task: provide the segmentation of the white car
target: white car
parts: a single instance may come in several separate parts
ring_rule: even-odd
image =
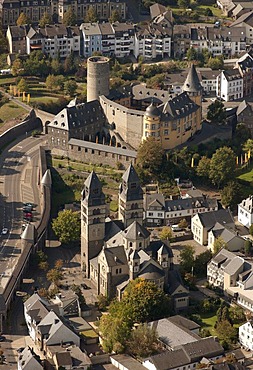
[[[2,231],[3,232],[0,234],[5,235],[8,233],[8,229],[7,228],[3,228]]]

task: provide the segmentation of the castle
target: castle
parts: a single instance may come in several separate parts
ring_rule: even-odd
[[[129,281],[139,277],[155,283],[158,287],[167,291],[173,298],[175,310],[182,309],[188,307],[188,291],[183,285],[179,274],[173,267],[173,254],[168,242],[164,243],[160,240],[150,241],[150,233],[143,225],[143,193],[138,176],[131,163],[123,175],[119,190],[118,220],[112,220],[106,217],[106,211],[105,196],[100,182],[95,172],[91,173],[85,182],[81,200],[81,260],[82,268],[95,284],[98,294],[102,294],[110,298],[116,297],[120,299]]]
[[[158,90],[147,88],[145,84],[135,84],[113,91],[109,91],[109,58],[101,56],[88,58],[87,69],[87,102],[79,104],[73,101],[57,115],[47,126],[47,131],[49,135],[49,145],[53,152],[66,151],[70,152],[74,144],[68,143],[72,139],[84,140],[99,144],[108,144],[112,146],[132,150],[137,150],[141,142],[150,136],[155,138],[165,150],[172,149],[186,142],[197,132],[201,129],[202,111],[202,88],[194,65],[191,65],[181,93],[173,96],[166,90]]]

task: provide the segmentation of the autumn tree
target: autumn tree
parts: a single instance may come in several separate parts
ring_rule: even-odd
[[[41,261],[39,264],[39,269],[40,269],[45,272],[48,270],[49,266],[48,262],[46,261]]]
[[[56,260],[54,265],[55,269],[60,270],[62,269],[63,265],[64,264],[62,259],[57,259],[59,260]]]
[[[60,75],[56,76],[51,74],[47,76],[46,81],[46,85],[47,89],[54,91],[54,90],[61,91],[63,89],[64,85],[64,76]]]
[[[47,273],[47,278],[50,282],[54,283],[55,286],[58,286],[60,281],[62,278],[62,273],[57,269],[50,269]]]
[[[172,231],[170,227],[168,226],[164,226],[159,234],[160,239],[163,240],[170,240],[172,237]]]
[[[152,137],[149,137],[141,143],[138,149],[137,154],[137,167],[143,172],[145,177],[152,177],[157,179],[161,173],[164,153],[164,151],[160,143]]]
[[[178,225],[180,227],[178,228],[186,229],[188,226],[188,221],[187,223],[186,219],[181,219]]]
[[[80,240],[80,235],[81,231],[80,226],[80,217],[78,213],[79,212],[73,212],[70,210],[65,210],[58,213],[58,217],[57,218],[53,220],[52,225],[53,230],[61,242],[65,244],[69,244]]]
[[[147,357],[153,354],[157,348],[158,346],[158,336],[156,330],[150,327],[145,323],[144,324],[140,324],[137,328],[138,329],[133,329],[131,332],[130,338],[127,343],[127,347],[129,352],[135,356],[143,358]]]
[[[45,12],[39,22],[39,26],[42,28],[43,28],[48,24],[52,24],[52,18],[49,13]]]
[[[25,25],[30,23],[30,21],[28,17],[22,12],[21,12],[16,22],[17,26],[20,26]]]
[[[28,86],[28,85],[25,79],[23,78],[21,78],[17,86],[18,90],[21,92],[27,92],[29,87]]]
[[[13,76],[19,76],[23,74],[24,74],[24,66],[22,60],[19,58],[15,59],[15,60],[12,65],[11,71]]]
[[[220,250],[224,248],[227,249],[227,245],[222,237],[218,236],[220,237],[216,238],[213,244],[213,253],[215,254],[219,252]]]
[[[74,12],[72,7],[70,5],[68,9],[64,14],[63,17],[63,24],[66,26],[73,26],[75,25],[77,20],[76,21],[76,17],[75,12]]]
[[[217,186],[219,190],[221,185],[225,185],[228,181],[234,178],[235,171],[236,165],[235,156],[233,151],[231,148],[224,146],[224,147],[217,149],[215,153],[213,155],[211,159],[210,164],[209,177],[213,184]]]
[[[121,18],[119,13],[116,9],[114,10],[113,10],[109,19],[110,24],[111,23],[120,22]]]
[[[214,123],[218,123],[220,124],[224,122],[226,118],[226,113],[224,105],[221,101],[217,100],[216,100],[208,106],[207,115],[207,119]]]
[[[93,6],[89,6],[85,19],[85,22],[92,23],[94,23],[98,21],[98,18],[94,7]]]
[[[243,151],[247,153],[249,153],[253,155],[253,140],[251,139],[249,139],[244,143],[243,147]]]

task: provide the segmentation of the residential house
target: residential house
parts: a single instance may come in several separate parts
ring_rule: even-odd
[[[86,370],[90,369],[92,364],[90,359],[86,353],[82,352],[80,348],[74,345],[56,345],[54,346],[50,346],[49,352],[50,352],[49,358],[51,358],[57,370],[63,369],[70,370]]]
[[[174,25],[173,30],[173,54],[175,58],[179,58],[180,59],[184,57],[188,50],[191,46],[191,36],[190,29],[189,25]]]
[[[157,355],[151,356],[143,361],[143,366],[150,370],[175,370],[194,369],[200,361],[204,358],[212,360],[217,360],[224,354],[224,350],[217,340],[213,337],[209,337],[200,340],[182,345],[179,349],[176,349],[172,351],[166,351],[161,353]]]
[[[244,99],[238,106],[236,111],[237,123],[242,123],[251,131],[251,135],[253,135],[253,107],[251,102],[246,102]]]
[[[82,23],[80,27],[81,35],[82,35],[81,44],[81,55],[82,55],[86,58],[91,57],[94,52],[98,52],[102,53],[103,52],[102,47],[102,36],[100,28],[98,23],[96,22],[94,23]]]
[[[203,88],[203,92],[207,95],[214,94],[216,95],[217,85],[217,76],[219,75],[220,71],[218,70],[213,70],[210,68],[198,68],[198,72],[201,77],[200,78],[200,82]]]
[[[158,338],[164,347],[169,350],[174,350],[183,345],[189,343],[195,342],[201,339],[198,334],[200,326],[191,320],[187,319],[179,315],[170,317],[154,321],[148,323],[148,326],[157,332]]]
[[[250,320],[244,324],[240,326],[239,327],[239,341],[242,346],[247,350],[253,351],[253,322]]]
[[[223,100],[228,101],[239,99],[243,97],[243,78],[240,73],[238,69],[234,69],[232,70],[225,70],[221,71],[217,78],[217,88],[216,95]]]
[[[225,228],[234,230],[235,226],[233,218],[229,210],[227,209],[221,209],[212,212],[200,213],[196,214],[192,217],[191,222],[191,230],[193,234],[193,239],[202,245],[208,245],[208,232],[212,230],[216,223],[220,223]]]
[[[30,27],[26,25],[16,26],[11,26],[9,25],[6,33],[6,37],[8,42],[9,53],[12,54],[26,54],[27,50],[26,45],[26,38],[29,28]]]
[[[128,56],[134,49],[134,38],[135,30],[133,25],[132,24],[115,22],[114,24],[113,22],[113,28],[115,36],[115,56],[120,58]]]
[[[23,351],[18,354],[18,370],[42,370],[45,368],[40,360],[39,356],[37,356],[33,350],[33,349],[28,346],[24,348]]]
[[[74,292],[70,291],[65,291],[64,293],[60,293],[56,294],[55,298],[51,299],[52,304],[56,305],[58,308],[60,316],[64,317],[81,316],[81,310],[78,297]]]
[[[253,59],[252,52],[248,52],[241,57],[236,61],[235,67],[238,68],[238,69],[240,73],[243,78],[243,91],[244,89],[243,96],[245,96],[250,95],[253,91]]]
[[[238,206],[238,220],[240,223],[248,228],[253,224],[253,197],[251,194],[248,198],[243,200]]]
[[[120,354],[116,355],[110,356],[110,360],[112,364],[115,369],[134,370],[145,370],[145,367],[139,362],[135,359],[126,354]]]
[[[249,46],[253,43],[253,10],[251,10],[243,14],[229,26],[232,28],[239,27],[245,27],[246,39],[246,45]]]
[[[80,337],[67,327],[56,314],[51,310],[39,323],[36,328],[36,338],[35,342],[39,345],[40,350],[43,350],[47,352],[50,348],[50,346],[56,345],[60,345],[65,343],[74,344],[79,347],[80,345]]]
[[[243,250],[245,242],[245,240],[240,236],[239,235],[237,231],[224,227],[224,224],[220,224],[218,221],[214,226],[208,233],[208,247],[213,253],[214,251],[214,247],[215,241],[217,238],[221,238],[224,242],[224,244],[228,250],[232,252],[237,251]]]

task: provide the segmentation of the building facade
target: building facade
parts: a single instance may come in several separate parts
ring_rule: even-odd
[[[238,206],[238,221],[244,226],[248,228],[253,224],[253,196],[251,196],[248,198],[243,200]]]

